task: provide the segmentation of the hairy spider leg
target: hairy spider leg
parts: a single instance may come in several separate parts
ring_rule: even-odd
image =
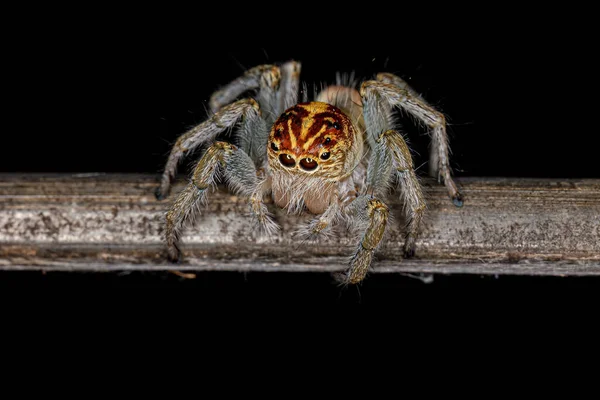
[[[408,146],[399,132],[394,130],[388,130],[381,135],[379,143],[374,152],[385,153],[382,158],[386,159],[386,163],[391,163],[393,166],[395,180],[400,189],[401,196],[404,201],[404,211],[407,221],[404,249],[404,257],[411,257],[415,255],[416,241],[418,232],[426,207],[422,190],[415,172],[413,163]],[[387,159],[391,156],[391,160]]]
[[[280,73],[280,68],[274,65],[265,64],[254,67],[248,70],[242,75],[222,87],[211,95],[209,102],[210,110],[214,113],[218,112],[222,107],[230,103],[247,91],[259,88],[261,84],[276,87],[279,85]]]
[[[401,133],[395,129],[390,105],[381,99],[377,91],[363,98],[364,116],[367,133],[367,140],[372,151],[367,171],[367,192],[372,191],[375,196],[382,197],[389,192],[390,186],[395,183],[399,186],[399,191],[404,203],[404,213],[407,223],[404,248],[403,247],[405,257],[410,257],[415,254],[416,242],[421,221],[426,208],[421,186],[415,172],[410,150]]]
[[[238,120],[244,115],[253,115],[258,116],[260,112],[259,104],[254,99],[242,99],[224,107],[204,122],[189,130],[178,138],[170,153],[162,176],[160,185],[156,191],[156,195],[157,199],[161,200],[167,197],[170,191],[171,183],[175,176],[177,166],[185,155],[205,143],[213,141],[222,132],[229,128],[233,127]]]
[[[166,223],[165,237],[167,244],[168,258],[174,262],[180,261],[181,253],[178,245],[180,236],[180,232],[186,221],[193,220],[199,209],[207,200],[207,191],[215,185],[220,171],[233,192],[249,199],[250,208],[258,223],[260,228],[271,234],[280,229],[272,219],[262,199],[267,187],[264,180],[258,179],[254,163],[248,155],[236,146],[226,142],[214,142],[207,150],[198,163],[192,175],[190,182],[181,192],[166,215]]]
[[[266,145],[268,138],[268,127],[282,113],[285,108],[294,104],[297,99],[301,66],[299,62],[289,61],[280,67],[272,65],[261,65],[253,68],[212,94],[209,102],[209,106],[213,115],[210,119],[189,130],[179,137],[172,149],[168,159],[161,179],[161,183],[156,192],[157,199],[161,200],[167,197],[178,166],[184,156],[205,143],[212,141],[227,128],[233,126],[229,122],[229,118],[238,118],[241,114],[235,112],[253,101],[258,102],[258,107],[253,106],[264,114],[262,118],[253,118],[254,125],[246,124],[247,129],[240,130],[239,144],[242,148],[255,162],[258,168],[262,167],[266,158]],[[244,99],[233,102],[238,96],[247,91],[259,89],[255,99]],[[241,113],[248,116],[248,112]]]
[[[399,107],[415,117],[429,128],[432,141],[432,147],[430,159],[430,173],[439,180],[443,179],[449,194],[454,204],[460,208],[463,204],[463,197],[452,178],[449,163],[449,150],[445,116],[431,106],[404,81],[400,78],[390,73],[382,73],[377,76],[377,81],[372,80],[363,82],[360,90],[362,98],[368,98],[376,93],[379,98],[393,107]]]
[[[389,215],[389,209],[383,202],[369,195],[360,195],[348,206],[347,213],[352,215],[360,221],[367,224],[359,243],[358,247],[351,260],[349,269],[342,273],[338,273],[334,274],[334,278],[339,282],[345,285],[359,283],[364,279],[372,262],[373,256],[384,235]]]
[[[296,61],[290,61],[281,65],[280,69],[281,73],[281,77],[280,86],[278,92],[278,100],[277,107],[274,111],[277,117],[280,115],[286,110],[294,105],[298,102],[298,98],[300,82],[301,63]]]

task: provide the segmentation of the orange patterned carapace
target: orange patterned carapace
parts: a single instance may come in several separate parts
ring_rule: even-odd
[[[355,129],[350,119],[338,107],[322,102],[309,102],[298,104],[288,109],[276,120],[270,133],[268,146],[270,166],[277,169],[299,170],[311,173],[320,169],[330,169],[337,170],[336,165],[344,163],[345,151],[350,147],[355,137]]]

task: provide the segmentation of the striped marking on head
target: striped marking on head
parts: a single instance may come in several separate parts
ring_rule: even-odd
[[[298,158],[309,157],[318,158],[323,151],[329,151],[338,144],[346,143],[352,139],[352,124],[349,118],[338,108],[329,104],[320,102],[299,103],[284,112],[275,122],[269,138],[271,150],[277,149]]]

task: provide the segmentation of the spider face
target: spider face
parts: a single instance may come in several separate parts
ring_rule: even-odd
[[[333,178],[342,174],[349,151],[354,148],[353,144],[356,139],[356,130],[351,121],[338,107],[322,102],[311,102],[298,104],[286,110],[275,122],[270,133],[268,147],[268,158],[270,167],[274,171],[285,171],[301,174],[313,174],[320,176]]]

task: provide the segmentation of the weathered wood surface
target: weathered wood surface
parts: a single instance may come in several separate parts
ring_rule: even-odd
[[[167,261],[162,236],[165,211],[183,183],[177,183],[169,200],[159,202],[153,197],[159,176],[126,174],[0,174],[0,270],[62,270],[85,271],[170,270],[189,271],[216,270],[245,271],[343,271],[357,241],[343,229],[332,239],[314,243],[298,242],[292,232],[311,216],[291,216],[269,204],[282,228],[281,235],[269,238],[257,236],[243,200],[221,190],[213,194],[204,214],[182,235],[184,259],[181,264],[173,265]],[[424,181],[428,207],[415,259],[406,260],[401,257],[403,226],[400,203],[391,201],[391,210],[395,218],[373,265],[372,272],[452,273],[550,275],[600,275],[600,180],[560,180],[481,178],[458,178],[466,198],[464,207],[456,208],[448,198],[444,187],[429,181]]]

